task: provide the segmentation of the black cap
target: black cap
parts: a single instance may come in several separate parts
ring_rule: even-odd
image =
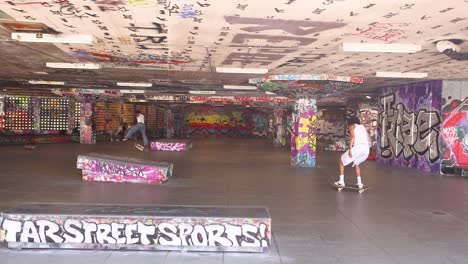
[[[138,114],[142,112],[139,110],[135,110],[134,113],[138,113]]]
[[[349,118],[348,117],[347,123],[348,127],[349,125],[360,124],[360,121],[358,117],[354,116]]]

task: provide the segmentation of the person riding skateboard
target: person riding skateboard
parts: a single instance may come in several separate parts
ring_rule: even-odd
[[[148,147],[148,139],[146,135],[145,121],[145,117],[144,116],[140,111],[141,110],[135,110],[135,116],[137,123],[130,128],[124,138],[123,141],[127,141],[132,137],[135,132],[139,131],[141,134],[143,139],[144,147],[146,150]]]
[[[348,129],[350,134],[349,150],[343,153],[339,161],[339,169],[340,177],[339,181],[333,183],[337,186],[341,186],[345,187],[344,174],[344,167],[348,165],[353,161],[353,168],[354,166],[357,178],[357,184],[356,184],[359,189],[362,189],[364,186],[361,179],[361,170],[359,165],[367,159],[369,155],[369,143],[368,134],[365,127],[360,124],[360,120],[356,117],[352,117],[347,120]]]

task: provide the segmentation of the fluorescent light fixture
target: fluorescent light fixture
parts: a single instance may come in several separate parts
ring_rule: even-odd
[[[350,52],[379,52],[402,53],[412,53],[423,50],[421,45],[407,44],[391,44],[371,43],[342,43],[342,50]]]
[[[12,39],[22,42],[33,42],[56,43],[64,43],[85,44],[92,44],[94,39],[92,35],[79,35],[53,34],[31,33],[20,33],[14,32],[10,35]]]
[[[368,99],[372,99],[372,97],[368,95],[364,96]]]
[[[257,87],[255,86],[245,86],[229,85],[224,85],[223,87],[224,89],[235,90],[257,90]]]
[[[424,78],[428,77],[428,73],[409,72],[404,72],[406,73],[400,72],[376,72],[376,77],[398,78]]]
[[[270,92],[269,91],[265,91],[265,94],[270,95],[278,95],[276,93]]]
[[[121,86],[134,87],[151,87],[152,85],[152,83],[135,83],[127,82],[129,83],[125,82],[117,82],[117,86]]]
[[[190,94],[206,95],[209,95],[216,94],[216,91],[189,91]]]
[[[125,94],[144,94],[145,92],[145,90],[120,90],[120,93]]]
[[[233,73],[252,74],[264,74],[268,73],[268,69],[262,68],[244,68],[226,67],[216,67],[216,72],[223,73]]]
[[[48,75],[48,73],[46,72],[40,71],[36,71],[32,73],[42,75]]]
[[[45,67],[52,68],[71,69],[100,69],[102,65],[90,63],[59,63],[47,62]]]
[[[61,86],[65,85],[65,83],[60,81],[50,81],[34,80],[29,80],[28,82],[29,84],[44,85],[63,85]]]

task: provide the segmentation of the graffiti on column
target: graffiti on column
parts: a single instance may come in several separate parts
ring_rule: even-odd
[[[403,103],[396,103],[395,94],[391,93],[381,97],[379,103],[382,110],[379,114],[379,120],[380,138],[379,143],[380,151],[380,155],[383,159],[398,158],[402,158],[406,161],[409,162],[420,157],[426,157],[430,164],[438,163],[439,157],[439,151],[438,144],[439,132],[441,121],[438,111],[433,110],[421,109],[412,111],[407,109]],[[425,169],[431,170],[429,167]],[[432,97],[432,94],[427,95]]]
[[[311,99],[298,99],[293,110],[293,133],[291,143],[291,163],[293,166],[306,167],[315,167],[316,136],[316,101]]]
[[[444,81],[442,94],[443,96],[442,119],[443,119],[441,130],[441,140],[440,144],[441,150],[441,174],[452,173],[451,168],[455,166],[468,166],[468,91],[466,91],[466,87],[468,85],[468,81],[464,80],[455,80],[451,81]]]
[[[279,146],[285,146],[286,144],[286,131],[287,123],[286,125],[287,119],[287,110],[285,109],[276,109],[274,113],[274,117],[273,124],[274,127],[273,132],[274,133],[273,140],[274,145]]]
[[[94,121],[93,112],[93,104],[91,103],[81,103],[80,129],[80,143],[85,144],[94,144],[95,142],[95,138],[93,134]]]
[[[265,114],[261,113],[255,113],[251,116],[253,117],[253,122],[252,135],[256,137],[266,137],[269,133],[269,122],[268,118]]]
[[[4,102],[5,96],[2,94],[0,94],[0,131],[4,130],[5,128],[5,119]]]
[[[168,138],[169,139],[174,137],[174,116],[171,110],[166,110],[166,138]]]

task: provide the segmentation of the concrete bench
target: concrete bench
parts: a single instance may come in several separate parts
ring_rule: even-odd
[[[156,151],[185,151],[189,150],[192,146],[192,144],[190,141],[176,140],[160,140],[158,141],[151,141],[150,146],[151,150]]]
[[[240,207],[164,206],[124,205],[45,204],[25,204],[0,213],[0,240],[6,242],[10,248],[55,248],[78,249],[161,250],[208,251],[259,252],[271,246],[271,220],[268,210],[263,207]]]
[[[124,157],[94,153],[93,153],[83,155],[79,155],[77,161],[77,168],[82,170],[82,177],[83,181],[119,182],[145,183],[148,184],[161,184],[167,181],[172,174],[173,168],[173,164],[164,162],[158,162]]]

